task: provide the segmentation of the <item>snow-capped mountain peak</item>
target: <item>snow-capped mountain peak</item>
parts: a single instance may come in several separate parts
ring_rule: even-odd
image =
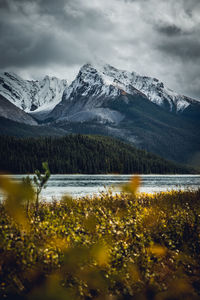
[[[55,77],[46,76],[41,80],[25,80],[20,77],[14,73],[10,72],[0,72],[0,95],[4,96],[7,99],[12,103],[21,109],[27,112],[38,110],[51,110],[61,101],[63,92],[67,85],[67,80],[61,80]]]
[[[64,101],[70,101],[70,102],[74,100],[78,97],[87,97],[93,100],[92,101],[91,104],[96,105],[96,100],[99,105],[103,103],[107,97],[112,98],[119,96],[123,91],[124,93],[123,84],[119,85],[117,80],[108,74],[107,74],[101,70],[90,64],[85,64],[80,70],[77,76],[70,86],[64,91],[63,98]]]
[[[192,100],[192,99],[178,94],[165,86],[164,83],[156,78],[142,76],[135,72],[131,72],[124,70],[120,70],[108,64],[84,64],[81,68],[76,78],[69,87],[64,91],[63,100],[68,101],[72,101],[78,97],[82,96],[92,98],[95,105],[95,99],[104,99],[117,97],[121,94],[129,94],[133,95],[141,93],[154,103],[158,105],[166,108],[171,111],[180,112],[189,106]]]

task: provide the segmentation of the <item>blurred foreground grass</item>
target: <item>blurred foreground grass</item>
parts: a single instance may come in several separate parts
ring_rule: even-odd
[[[200,299],[200,190],[194,191],[181,191],[163,192],[155,194],[136,194],[140,181],[138,177],[134,177],[130,183],[124,186],[121,194],[112,194],[112,191],[90,198],[84,197],[77,201],[67,196],[60,201],[54,201],[50,203],[43,203],[35,202],[35,195],[33,186],[27,179],[20,183],[13,182],[5,178],[0,178],[0,188],[4,190],[5,198],[0,205],[0,299],[41,299],[45,300],[82,299],[145,299],[154,300],[171,299]]]

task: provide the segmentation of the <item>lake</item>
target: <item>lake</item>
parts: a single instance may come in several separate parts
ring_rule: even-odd
[[[49,200],[53,198],[61,198],[65,194],[69,194],[75,197],[80,197],[86,195],[90,195],[99,193],[106,190],[109,187],[115,186],[116,187],[115,191],[119,191],[119,185],[128,182],[133,175],[51,175],[46,189],[44,189],[41,196]],[[186,189],[190,188],[197,189],[200,185],[200,175],[141,175],[141,185],[139,191],[142,192],[151,193],[175,189]],[[12,179],[19,180],[26,175],[14,175]]]

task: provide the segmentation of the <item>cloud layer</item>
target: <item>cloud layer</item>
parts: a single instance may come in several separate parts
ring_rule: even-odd
[[[60,77],[73,79],[80,66],[85,63],[99,58],[117,67],[135,71],[141,74],[156,77],[162,80],[170,87],[181,93],[200,99],[200,0],[179,0],[175,1],[171,0],[77,0],[0,0],[0,7],[0,66],[1,70],[12,70],[25,77],[34,78],[48,74]]]

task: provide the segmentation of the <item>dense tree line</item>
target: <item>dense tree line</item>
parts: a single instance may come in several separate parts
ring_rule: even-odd
[[[32,173],[37,169],[41,170],[42,162],[48,161],[51,173],[80,173],[87,174],[110,173],[120,173],[124,174],[137,173],[145,174],[152,173],[162,174],[169,173],[189,173],[188,169],[171,162],[165,160],[157,156],[142,150],[139,150],[132,146],[111,138],[98,136],[91,136],[76,134],[78,135],[70,135],[63,137],[20,138],[5,136],[0,136],[0,170],[15,173]]]

